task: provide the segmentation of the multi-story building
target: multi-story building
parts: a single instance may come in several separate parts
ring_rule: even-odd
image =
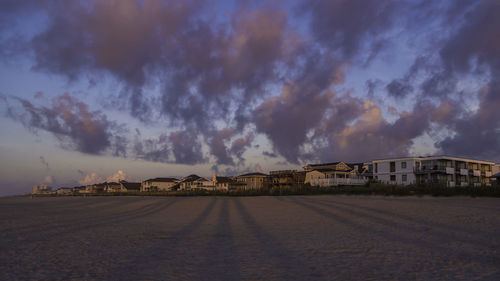
[[[490,179],[492,172],[493,162],[450,156],[430,156],[428,157],[410,157],[373,160],[373,172],[374,178],[383,182],[393,184],[407,185],[412,184],[439,183],[452,187],[457,186],[467,186],[472,185],[476,186],[485,185],[490,185]]]

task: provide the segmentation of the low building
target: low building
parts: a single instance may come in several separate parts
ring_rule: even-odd
[[[480,160],[449,156],[430,156],[426,157],[410,157],[373,160],[374,173],[373,171],[374,178],[383,182],[391,184],[409,185],[410,184],[426,184],[430,183],[439,184],[443,184],[450,187],[459,186],[471,186],[490,185],[490,178],[492,175],[493,162]]]
[[[253,172],[255,173],[249,173],[238,176],[237,176],[236,180],[241,183],[245,184],[244,188],[252,190],[253,189],[259,189],[268,188],[270,183],[270,179],[269,175],[263,173],[257,172]]]
[[[148,192],[167,191],[171,191],[175,185],[179,182],[179,180],[174,178],[155,178],[153,179],[149,179],[141,183],[141,191],[144,192]]]

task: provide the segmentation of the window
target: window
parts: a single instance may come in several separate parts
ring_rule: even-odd
[[[395,175],[391,175],[390,177],[390,181],[392,182],[396,181],[396,176]]]
[[[375,173],[378,173],[378,163],[375,163]]]
[[[408,164],[404,161],[405,162],[401,162],[401,167],[402,169],[406,169],[407,165]]]
[[[390,172],[395,172],[395,166],[396,168],[395,162],[390,162]]]
[[[408,175],[404,174],[402,176],[402,182],[406,182],[407,180],[407,176]]]

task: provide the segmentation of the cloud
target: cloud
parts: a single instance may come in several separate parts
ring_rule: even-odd
[[[116,173],[108,177],[107,177],[106,181],[109,182],[118,182],[122,180],[127,180],[128,178],[126,174],[121,170],[118,170]]]
[[[311,23],[310,28],[312,34],[316,40],[333,50],[338,50],[342,56],[353,58],[360,51],[367,48],[369,53],[377,53],[384,39],[384,32],[392,26],[395,14],[398,10],[399,1],[387,0],[372,1],[356,0],[344,0],[324,1],[320,0],[310,1],[302,1],[304,2],[300,5],[299,14],[309,14]]]
[[[47,171],[51,171],[50,170],[49,164],[48,164],[43,156],[39,156],[41,157],[39,158],[41,162],[44,166]]]
[[[107,115],[66,94],[54,99],[51,106],[41,106],[30,100],[16,98],[21,107],[11,106],[4,96],[8,115],[33,131],[44,130],[54,135],[63,147],[94,155],[102,154],[143,159],[147,161],[193,165],[213,162],[214,168],[224,170],[225,166],[245,167],[245,152],[254,146],[257,134],[265,135],[272,145],[263,152],[266,157],[283,157],[291,163],[315,160],[365,160],[375,157],[407,155],[416,138],[426,133],[436,137],[436,147],[447,153],[464,153],[499,157],[497,100],[500,63],[499,5],[494,1],[398,1],[391,0],[369,1],[360,0],[300,1],[292,15],[284,4],[243,5],[223,17],[203,1],[66,1],[58,5],[25,1],[20,4],[15,1],[2,2],[2,24],[13,23],[16,16],[43,13],[47,22],[35,35],[21,40],[25,45],[18,52],[33,57],[35,71],[60,75],[71,81],[112,77],[120,87],[115,92],[103,95],[102,100],[126,110],[145,125],[162,126],[162,131],[154,136],[144,136],[139,132],[130,140],[121,125],[109,120]],[[380,52],[391,53],[404,49],[405,60],[414,62],[405,70],[396,65],[403,75],[399,77],[367,77],[366,91],[356,92],[342,87],[353,69],[365,68],[376,57],[379,63],[391,63],[390,59],[377,57]],[[463,88],[464,78],[472,79],[482,86],[480,92]],[[468,108],[462,101],[464,97],[478,102],[476,108]],[[386,120],[382,107],[392,106],[397,105]],[[2,31],[1,41],[5,45],[12,36]],[[453,132],[443,137],[440,130]],[[475,139],[481,144],[472,147]]]
[[[85,176],[82,180],[79,180],[78,183],[83,186],[84,185],[88,185],[100,183],[104,181],[104,179],[100,176],[95,173],[91,173],[86,175]]]
[[[124,128],[114,122],[108,120],[106,115],[100,111],[94,111],[90,110],[88,105],[80,101],[66,93],[53,98],[51,107],[38,106],[25,99],[19,98],[13,98],[21,104],[19,108],[9,107],[7,112],[8,116],[14,120],[21,122],[26,128],[35,133],[39,130],[43,130],[52,134],[58,139],[62,147],[88,154],[102,154],[110,148],[115,156],[126,154],[125,153],[126,140],[120,134]],[[42,164],[44,160],[41,156]]]
[[[55,183],[55,179],[51,176],[50,175],[45,177],[43,182],[47,184],[50,184]]]

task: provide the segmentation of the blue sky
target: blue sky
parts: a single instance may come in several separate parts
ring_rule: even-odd
[[[500,104],[500,41],[499,2],[492,0],[460,1],[364,1],[137,1],[3,1],[0,5],[0,143],[0,195],[26,193],[32,184],[47,183],[54,186],[71,186],[121,177],[137,181],[160,176],[182,177],[194,172],[206,177],[214,172],[225,175],[280,169],[298,169],[306,163],[333,161],[368,161],[374,158],[413,155],[445,154],[500,161],[500,117],[497,109]]]

